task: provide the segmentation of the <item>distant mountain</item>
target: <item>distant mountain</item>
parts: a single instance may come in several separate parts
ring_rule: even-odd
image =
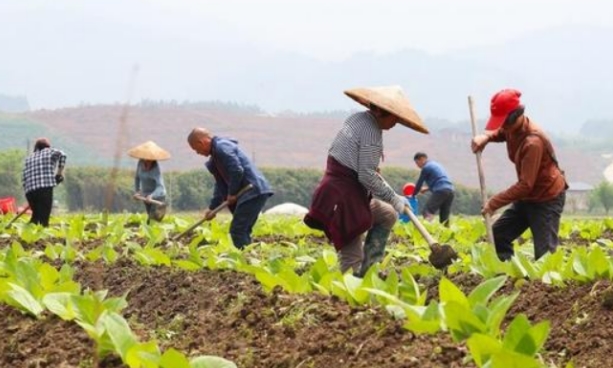
[[[325,62],[302,55],[269,48],[250,41],[249,37],[214,19],[198,20],[208,28],[197,32],[188,25],[178,30],[169,27],[147,28],[141,25],[114,22],[102,17],[79,17],[59,9],[57,18],[32,12],[29,23],[5,21],[10,32],[0,32],[0,39],[5,57],[0,58],[0,92],[27,96],[33,106],[50,108],[88,103],[93,104],[145,100],[219,100],[256,105],[271,113],[288,110],[300,112],[352,109],[356,105],[342,94],[343,89],[365,85],[400,84],[423,117],[456,121],[468,118],[467,95],[475,96],[478,118],[487,117],[490,96],[501,87],[516,87],[523,91],[529,114],[552,133],[578,132],[582,123],[589,119],[610,119],[612,115],[609,100],[613,94],[613,28],[595,28],[582,26],[548,29],[519,36],[515,40],[497,45],[434,55],[417,50],[405,50],[390,54],[359,53],[341,62]],[[134,93],[129,93],[129,79],[135,75]],[[138,73],[130,75],[134,65],[138,65]]]
[[[134,167],[136,162],[125,153],[130,147],[151,139],[172,153],[172,159],[161,164],[165,170],[203,169],[204,157],[195,155],[186,142],[187,135],[193,127],[202,126],[211,130],[215,135],[237,137],[241,146],[258,166],[267,167],[317,168],[323,170],[329,146],[345,117],[272,115],[253,112],[251,108],[219,104],[196,104],[183,106],[170,104],[150,105],[144,106],[131,106],[128,110],[125,133],[120,139],[119,124],[122,106],[88,106],[50,111],[40,110],[24,114],[0,115],[0,149],[15,148],[22,149],[36,138],[43,135],[50,136],[53,145],[65,149],[68,155],[68,165],[98,165],[110,167],[121,140],[125,142],[119,149],[122,167]],[[432,127],[432,135],[423,135],[401,126],[384,133],[384,165],[416,169],[412,157],[416,151],[425,151],[433,159],[442,163],[456,182],[473,187],[479,186],[475,157],[468,148],[471,136],[468,124],[449,124],[440,120],[431,124],[426,119],[426,124]],[[557,154],[570,182],[578,181],[596,184],[604,179],[602,172],[611,162],[610,156],[602,156],[603,150],[585,150],[583,146],[556,143]],[[490,144],[483,156],[487,185],[492,190],[500,189],[516,181],[514,168],[507,158],[504,144]]]

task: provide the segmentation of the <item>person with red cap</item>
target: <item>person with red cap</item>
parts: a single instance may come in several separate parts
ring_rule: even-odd
[[[32,211],[30,223],[39,224],[45,227],[48,226],[53,200],[53,188],[64,180],[63,174],[66,158],[66,154],[60,150],[50,147],[50,141],[46,138],[39,138],[36,142],[32,153],[26,159],[22,175],[23,186],[29,206]]]
[[[474,137],[471,143],[472,151],[476,153],[484,149],[488,142],[506,142],[508,157],[515,165],[518,181],[510,187],[492,197],[482,208],[482,214],[491,214],[501,207],[511,204],[493,225],[494,242],[499,259],[503,261],[509,260],[514,254],[512,242],[530,227],[533,236],[535,259],[538,259],[548,252],[554,253],[559,242],[558,235],[561,216],[565,202],[565,192],[568,187],[563,172],[560,168],[551,142],[542,130],[524,114],[525,106],[520,102],[521,92],[514,89],[505,89],[492,96],[490,108],[491,116],[486,127],[486,133]]]

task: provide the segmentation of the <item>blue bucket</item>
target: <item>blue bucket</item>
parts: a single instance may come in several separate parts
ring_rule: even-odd
[[[412,212],[416,215],[418,215],[419,209],[418,205],[418,201],[416,197],[409,196],[405,196],[405,200],[406,202],[410,207]],[[399,214],[399,220],[405,223],[411,222],[409,216],[404,213],[400,213],[402,214]]]

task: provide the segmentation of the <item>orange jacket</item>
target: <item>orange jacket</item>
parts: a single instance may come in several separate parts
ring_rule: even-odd
[[[497,194],[490,199],[490,208],[495,210],[515,201],[544,202],[551,200],[556,197],[567,188],[565,178],[556,161],[552,145],[542,130],[535,124],[526,118],[524,125],[519,132],[512,134],[507,134],[503,128],[487,133],[490,141],[497,142],[506,141],[509,159],[515,164],[518,181],[506,190]]]

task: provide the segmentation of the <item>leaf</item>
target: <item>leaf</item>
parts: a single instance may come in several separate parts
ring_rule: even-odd
[[[544,321],[532,327],[527,317],[523,314],[519,314],[512,321],[508,328],[503,341],[504,346],[510,350],[532,357],[541,349],[549,333],[549,321]]]
[[[518,314],[512,321],[509,325],[505,334],[503,341],[503,345],[509,349],[515,351],[517,346],[525,334],[527,334],[530,328],[530,324],[528,318],[523,314]]]
[[[77,317],[77,313],[74,305],[72,301],[72,294],[67,292],[60,292],[56,293],[50,293],[44,296],[42,300],[43,305],[51,312],[59,317],[64,320],[69,321],[73,320]]]
[[[194,271],[198,270],[202,268],[202,266],[190,260],[174,260],[173,259],[172,264],[183,270],[190,271]]]
[[[21,309],[26,311],[37,317],[44,311],[41,305],[33,296],[29,291],[18,285],[12,283],[8,283],[10,289],[7,293],[9,300]]]
[[[489,331],[495,336],[499,336],[499,331],[500,325],[506,314],[513,303],[519,294],[519,292],[516,292],[511,295],[499,297],[492,302],[489,307],[490,313],[488,320],[486,323]]]
[[[137,343],[128,350],[124,361],[130,368],[157,368],[161,365],[159,363],[161,358],[159,349],[157,345],[153,340],[145,343]]]
[[[170,266],[171,264],[170,258],[163,252],[159,249],[151,248],[147,248],[143,251],[155,262],[152,264],[157,265],[161,265]]]
[[[161,368],[191,368],[190,363],[186,356],[182,353],[172,348],[166,350],[162,356],[159,363]]]
[[[550,330],[550,322],[546,320],[539,323],[532,327],[529,333],[533,340],[536,348],[534,354],[538,353],[542,348],[544,344],[548,337]]]
[[[503,350],[493,355],[490,362],[492,368],[540,368],[544,366],[537,360],[533,358],[513,352],[509,351],[503,349]]]
[[[109,312],[118,313],[119,313],[124,309],[126,308],[128,304],[126,299],[126,295],[121,296],[123,297],[115,297],[104,300],[102,303],[103,308]]]
[[[491,297],[503,286],[507,279],[507,276],[501,276],[494,278],[490,279],[483,282],[479,285],[469,294],[468,299],[469,304],[473,306],[479,303],[486,305]]]
[[[441,330],[441,318],[438,303],[432,302],[421,314],[419,318],[415,317],[419,314],[415,311],[414,313],[407,313],[408,324],[407,322],[404,327],[416,333],[423,333],[434,334]],[[407,308],[410,310],[419,307]]]
[[[260,271],[255,274],[256,279],[261,283],[265,290],[270,291],[279,284],[284,290],[289,290],[290,288],[287,282],[283,279],[275,275],[265,271]]]
[[[237,368],[236,364],[230,361],[220,357],[212,356],[200,356],[191,360],[189,367],[192,368]]]
[[[467,345],[469,349],[471,355],[475,361],[476,364],[480,367],[484,366],[487,361],[489,361],[490,357],[494,354],[498,352],[502,349],[502,344],[496,339],[490,336],[484,334],[474,333],[467,341]]]
[[[445,322],[451,333],[455,341],[461,341],[468,338],[475,333],[485,333],[487,329],[486,324],[481,321],[477,316],[473,314],[471,310],[459,302],[453,301],[447,301],[443,307],[445,314]]]
[[[125,362],[128,351],[136,345],[137,341],[135,336],[124,318],[118,314],[113,312],[103,315],[103,325],[115,348]]]
[[[345,286],[348,293],[353,299],[356,302],[360,305],[365,304],[369,299],[369,293],[362,289],[363,279],[356,277],[349,273],[343,275],[343,282]]]
[[[439,298],[442,303],[445,303],[453,301],[459,304],[466,309],[470,309],[470,305],[464,293],[447,278],[443,277],[439,284]]]
[[[398,276],[394,269],[392,269],[389,273],[385,281],[387,291],[391,294],[393,295],[397,295],[398,294],[399,286],[399,281]]]

